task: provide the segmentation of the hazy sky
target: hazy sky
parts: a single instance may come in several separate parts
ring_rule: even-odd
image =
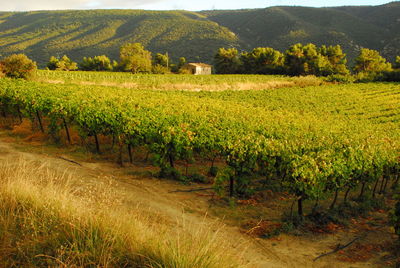
[[[270,6],[283,5],[313,6],[317,7],[326,6],[357,5],[379,5],[391,2],[390,0],[368,0],[364,1],[346,0],[299,0],[295,1],[283,0],[274,0],[270,1],[266,0],[224,0],[222,1],[210,0],[127,0],[0,0],[0,11],[7,11],[40,10],[70,9],[105,8],[103,9],[117,8],[167,10],[174,9],[197,10],[224,9],[262,8]]]

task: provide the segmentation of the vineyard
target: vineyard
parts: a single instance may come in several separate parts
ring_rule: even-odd
[[[97,85],[121,87],[135,89],[174,90],[195,91],[206,90],[210,91],[233,90],[255,90],[284,87],[320,85],[324,82],[321,79],[314,76],[298,77],[290,77],[279,75],[220,75],[204,76],[182,75],[159,75],[137,74],[133,76],[129,73],[119,72],[81,72],[83,71],[71,72],[38,70],[36,76],[36,81],[60,84]]]
[[[137,90],[108,86],[46,83],[0,79],[1,116],[14,119],[14,122],[22,122],[23,118],[28,118],[37,125],[40,131],[48,133],[55,137],[63,133],[69,143],[71,128],[77,129],[83,139],[91,137],[99,154],[103,149],[98,136],[111,136],[119,151],[117,160],[121,163],[126,159],[132,160],[132,152],[138,148],[145,149],[152,157],[162,176],[181,179],[193,175],[183,171],[188,164],[209,161],[210,172],[216,169],[214,165],[216,161],[224,163],[219,169],[214,180],[215,190],[222,195],[237,196],[249,196],[259,190],[271,180],[278,181],[282,189],[295,197],[298,203],[298,214],[303,216],[303,201],[308,200],[322,200],[333,197],[331,208],[335,206],[339,193],[344,193],[346,199],[350,193],[357,191],[357,195],[361,198],[368,194],[373,196],[399,183],[400,161],[400,89],[398,84],[385,83],[296,87],[260,91],[223,91],[211,92]],[[157,76],[129,76],[129,79],[141,79],[155,85],[166,82],[157,80]],[[63,79],[61,73],[43,73],[39,75],[54,80]],[[211,76],[198,83],[218,83],[219,76]],[[170,83],[184,83],[188,76],[179,76],[183,81],[172,80],[177,76],[167,76],[161,79],[172,79]],[[263,76],[236,76],[242,79],[264,79]]]

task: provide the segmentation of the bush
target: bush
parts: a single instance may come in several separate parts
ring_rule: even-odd
[[[50,70],[70,71],[73,71],[78,69],[77,63],[72,61],[72,60],[65,55],[60,59],[56,58],[57,57],[52,56],[47,64],[47,68]]]
[[[86,71],[112,71],[113,69],[113,64],[110,59],[106,56],[104,55],[100,55],[102,56],[96,56],[92,58],[90,57],[84,57],[82,62],[79,65],[79,69]]]
[[[213,166],[211,167],[210,168],[208,174],[208,175],[212,177],[216,177],[218,173],[218,167]]]
[[[208,181],[208,179],[204,176],[200,174],[194,173],[196,174],[193,174],[187,177],[187,178],[190,182],[203,183],[207,183]]]
[[[349,83],[353,83],[355,80],[355,78],[351,75],[347,75],[336,74],[332,75],[329,75],[326,79],[327,82],[346,83],[345,84]]]
[[[180,181],[184,181],[184,178],[178,170],[174,168],[167,166],[162,166],[158,175],[159,178],[164,178],[176,180]]]
[[[400,69],[397,69],[397,70],[386,72],[383,73],[383,77],[384,81],[391,82],[400,82]]]
[[[155,74],[170,74],[171,72],[169,68],[165,66],[163,66],[159,64],[152,66],[152,73]]]
[[[33,61],[23,54],[14,54],[2,60],[0,63],[1,68],[0,69],[2,74],[8,77],[12,78],[16,78],[29,79],[33,78],[36,73],[37,67],[36,62]]]
[[[384,74],[381,72],[360,72],[355,75],[355,82],[362,83],[373,82],[380,81],[384,81]]]

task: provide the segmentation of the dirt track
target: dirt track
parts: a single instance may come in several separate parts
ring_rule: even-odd
[[[11,163],[21,159],[47,165],[51,169],[64,173],[71,174],[81,184],[91,184],[102,183],[109,184],[113,191],[123,198],[121,205],[129,207],[138,207],[152,211],[160,215],[172,224],[178,219],[183,219],[194,224],[203,223],[215,224],[216,219],[206,215],[209,207],[209,197],[200,196],[195,193],[170,193],[171,190],[193,188],[193,186],[184,186],[176,182],[157,179],[150,176],[133,175],[136,168],[147,169],[142,166],[130,166],[126,168],[121,168],[112,163],[100,161],[85,161],[81,159],[74,159],[65,148],[48,148],[37,143],[27,143],[14,138],[4,131],[0,132],[0,161]],[[341,231],[333,235],[317,235],[312,237],[302,236],[282,235],[273,239],[257,239],[244,234],[239,228],[225,225],[220,232],[233,247],[244,246],[248,249],[244,252],[244,258],[251,262],[250,267],[378,267],[373,262],[353,263],[339,261],[336,254],[322,258],[314,263],[313,259],[322,253],[330,251],[338,244],[344,244],[360,234]],[[369,243],[381,242],[385,239],[392,239],[387,230],[377,230],[369,235],[364,240]],[[80,165],[68,161],[66,159],[73,160],[79,163]]]

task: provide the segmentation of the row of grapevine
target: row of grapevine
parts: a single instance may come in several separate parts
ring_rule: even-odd
[[[260,93],[249,94],[241,93],[203,93],[144,91],[136,91],[107,87],[60,85],[1,79],[0,84],[0,103],[4,114],[12,114],[16,117],[28,117],[40,121],[45,117],[50,123],[47,129],[41,130],[55,132],[65,130],[68,134],[68,127],[74,125],[79,129],[81,136],[109,135],[115,137],[121,148],[124,144],[131,150],[138,146],[145,147],[155,156],[162,170],[175,168],[177,160],[192,161],[200,157],[204,159],[222,158],[228,167],[217,178],[221,184],[228,183],[229,195],[241,194],[252,187],[253,181],[263,176],[266,180],[279,178],[282,186],[298,198],[299,214],[303,215],[302,202],[307,199],[319,200],[331,195],[338,196],[339,191],[350,191],[360,187],[362,196],[368,186],[373,187],[373,196],[377,192],[378,184],[387,186],[389,182],[398,183],[400,142],[396,122],[379,125],[373,120],[366,120],[360,115],[358,119],[351,115],[352,110],[345,113],[330,111],[317,113],[318,105],[324,106],[324,99],[316,98],[315,102],[292,99],[295,103],[291,109],[283,109],[279,101],[289,96],[288,92],[275,99],[273,104]]]

